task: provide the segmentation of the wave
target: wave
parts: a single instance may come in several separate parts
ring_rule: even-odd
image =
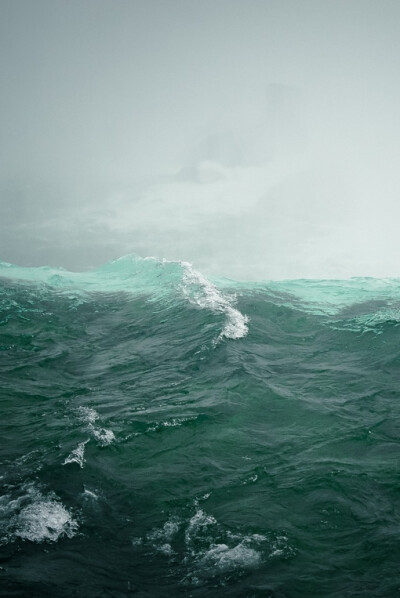
[[[41,289],[51,289],[58,292],[77,295],[91,293],[123,293],[145,296],[148,302],[163,302],[165,306],[175,306],[181,302],[217,315],[223,315],[225,319],[223,326],[212,344],[216,345],[223,339],[242,339],[248,334],[249,318],[234,306],[238,298],[260,297],[263,302],[330,318],[332,326],[360,332],[379,331],[385,323],[397,325],[400,321],[400,278],[354,278],[343,280],[301,280],[242,282],[221,278],[211,280],[195,269],[188,261],[171,261],[154,257],[140,257],[133,254],[121,257],[90,271],[74,272],[46,266],[34,268],[16,266],[5,262],[0,262],[0,278],[36,285]]]
[[[45,285],[59,291],[94,292],[121,292],[146,295],[150,301],[163,300],[167,302],[175,302],[184,299],[192,305],[216,313],[222,313],[225,317],[225,325],[215,341],[216,344],[222,339],[241,339],[248,333],[248,318],[232,305],[236,297],[225,295],[210,281],[199,272],[188,262],[170,261],[153,257],[142,258],[135,255],[127,255],[87,272],[70,272],[61,268],[42,267],[36,268],[21,267],[0,261],[0,278],[4,278]]]

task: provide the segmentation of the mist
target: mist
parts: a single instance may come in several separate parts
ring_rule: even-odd
[[[205,273],[242,279],[341,278],[352,276],[398,276],[400,193],[398,162],[400,151],[400,81],[398,71],[400,52],[400,4],[395,0],[184,0],[35,0],[2,0],[0,7],[0,63],[2,86],[0,97],[0,259],[25,266],[56,265],[75,270],[90,268],[127,253],[190,261]]]

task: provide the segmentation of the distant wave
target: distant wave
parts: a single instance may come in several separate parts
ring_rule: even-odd
[[[236,298],[245,295],[262,294],[266,301],[301,311],[330,317],[334,325],[358,331],[376,330],[385,322],[400,323],[400,279],[355,278],[343,280],[297,280],[254,282],[241,282],[225,279],[210,280],[185,261],[173,261],[151,257],[142,258],[133,253],[116,259],[90,271],[72,272],[59,268],[45,266],[33,268],[18,266],[0,261],[0,278],[6,278],[39,285],[46,285],[59,291],[83,293],[98,292],[121,292],[138,295],[145,295],[149,301],[162,301],[173,304],[183,300],[195,307],[225,316],[225,324],[215,340],[216,345],[223,339],[239,339],[247,336],[249,318],[234,306]]]
[[[123,292],[149,295],[152,300],[178,300],[182,298],[198,308],[225,315],[225,324],[215,342],[217,343],[224,338],[229,339],[239,339],[247,335],[248,329],[248,318],[233,306],[234,296],[226,296],[210,281],[187,262],[173,261],[151,257],[142,258],[135,255],[128,255],[107,263],[99,268],[86,272],[70,272],[61,268],[42,267],[34,268],[20,267],[0,261],[0,277],[10,278],[35,283],[49,285],[60,290],[91,292]]]

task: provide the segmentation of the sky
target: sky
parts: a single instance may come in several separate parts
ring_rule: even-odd
[[[191,262],[206,274],[249,280],[296,278],[343,278],[351,276],[398,276],[400,197],[399,161],[400,153],[400,35],[400,2],[389,0],[0,0],[0,259],[25,266],[56,265],[75,270],[87,269],[129,253]]]

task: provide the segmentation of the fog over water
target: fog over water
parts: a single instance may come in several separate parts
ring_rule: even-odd
[[[0,4],[0,64],[2,87],[0,101],[0,259],[22,265],[60,265],[73,270],[85,269],[130,252],[193,262],[204,273],[244,279],[369,276],[398,276],[400,197],[400,73],[400,3],[396,0],[34,0],[2,0]]]

